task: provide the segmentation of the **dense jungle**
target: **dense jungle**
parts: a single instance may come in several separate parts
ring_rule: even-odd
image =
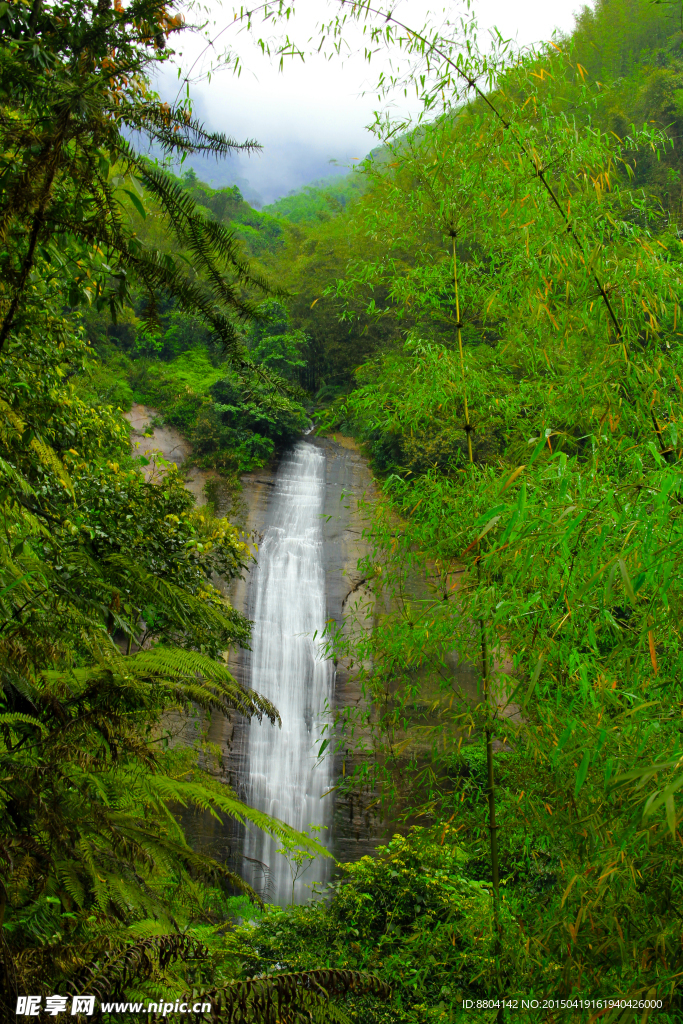
[[[413,121],[377,117],[375,147],[357,167],[255,210],[236,187],[212,188],[185,159],[258,148],[204,128],[187,97],[170,106],[153,89],[153,73],[187,30],[181,0],[6,0],[0,4],[0,806],[1,1003],[3,1019],[187,1019],[274,1024],[482,1024],[493,1020],[683,1022],[683,697],[681,635],[683,560],[683,358],[683,25],[679,5],[642,0],[601,0],[577,13],[574,32],[535,51],[479,50],[469,12],[454,5],[444,25],[404,26],[390,6],[355,0],[331,6],[319,43],[332,49],[359,25],[374,48],[403,56],[402,86],[419,95],[423,113]],[[319,655],[347,669],[359,699],[331,706],[316,758],[334,765],[334,798],[355,800],[383,838],[354,862],[333,864],[329,882],[303,901],[277,906],[239,870],[192,842],[192,820],[233,821],[274,838],[293,878],[333,849],[315,829],[301,830],[243,799],[221,769],[225,752],[208,735],[215,719],[280,727],[278,702],[243,681],[229,659],[253,646],[253,622],[228,596],[260,558],[241,512],[242,477],[276,466],[312,427],[312,436],[353,444],[373,473],[374,491],[353,510],[362,544],[342,623],[327,620]],[[192,454],[182,466],[131,447],[130,409],[154,410],[150,426],[177,431]],[[261,16],[286,26],[287,9],[238,14],[258,37]],[[202,504],[184,485],[189,464],[208,475]],[[90,995],[95,1007],[67,1010],[67,999]]]

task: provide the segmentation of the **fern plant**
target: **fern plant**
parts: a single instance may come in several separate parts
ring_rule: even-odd
[[[334,1024],[348,1024],[349,1018],[342,1008],[333,1001],[352,993],[357,994],[368,993],[388,1001],[392,995],[390,987],[371,973],[339,968],[326,968],[295,972],[267,974],[263,976],[230,982],[221,988],[209,993],[215,1013],[232,1024],[301,1024],[305,1021],[330,1021]],[[202,997],[206,994],[200,991],[195,995]]]
[[[165,37],[183,28],[183,17],[172,5],[160,6],[150,0],[138,0],[132,6],[70,3],[51,6],[8,3],[0,22],[0,133],[3,142],[2,185],[0,192],[0,232],[4,240],[0,351],[20,321],[29,278],[38,258],[44,257],[62,266],[71,262],[70,305],[85,299],[108,303],[115,314],[129,295],[132,279],[148,294],[148,318],[153,319],[159,292],[169,293],[203,320],[233,354],[237,354],[237,334],[232,317],[249,318],[254,310],[241,293],[244,284],[267,289],[267,282],[248,268],[230,232],[201,213],[187,194],[147,160],[141,159],[126,137],[133,132],[170,153],[210,153],[220,158],[236,150],[250,152],[258,147],[251,140],[241,145],[223,135],[206,132],[184,106],[170,108],[151,93],[147,77],[153,67],[169,58]],[[132,228],[122,199],[145,217],[142,190],[147,192],[176,238],[179,256],[162,254],[143,245]]]

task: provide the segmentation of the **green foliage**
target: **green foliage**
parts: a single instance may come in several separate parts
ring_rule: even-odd
[[[247,334],[247,343],[255,363],[274,370],[279,374],[286,377],[293,377],[298,369],[307,365],[301,357],[301,350],[309,340],[303,331],[293,329],[289,312],[278,300],[269,299],[259,307],[259,319],[252,324]]]
[[[308,343],[305,334],[294,329],[285,307],[273,298],[255,308],[259,318],[243,334],[244,348],[254,369],[265,374],[263,380],[236,370],[211,342],[210,336],[196,318],[173,306],[160,316],[157,332],[149,331],[131,309],[125,324],[110,325],[104,315],[86,314],[83,318],[88,337],[103,361],[90,369],[80,384],[82,392],[92,395],[94,390],[129,407],[133,400],[152,406],[166,423],[180,430],[191,444],[195,463],[204,468],[215,468],[233,477],[262,465],[298,435],[308,422],[299,399],[283,392],[291,390],[304,364],[299,350]]]
[[[259,978],[232,981],[214,995],[216,1006],[229,1022],[261,1021],[265,1024],[296,1024],[312,1020],[321,1024],[328,1021],[334,1024],[350,1024],[350,1019],[332,998],[354,993],[370,992],[386,999],[391,994],[388,986],[372,975],[355,971],[328,968],[298,972],[275,973]]]
[[[124,133],[139,132],[169,152],[210,152],[222,156],[241,146],[224,136],[207,134],[182,106],[171,110],[150,92],[145,74],[169,54],[158,40],[183,27],[183,16],[143,0],[131,8],[98,10],[69,4],[31,11],[20,2],[6,6],[2,18],[2,58],[0,88],[4,110],[1,215],[5,240],[3,271],[5,309],[0,327],[0,349],[6,342],[21,307],[35,261],[40,255],[60,273],[70,272],[69,305],[94,302],[109,306],[113,316],[127,302],[132,278],[147,296],[146,319],[154,323],[158,292],[168,292],[199,318],[237,356],[234,316],[248,317],[251,308],[239,295],[242,284],[266,285],[250,271],[230,233],[199,210],[186,192],[155,166],[137,156]],[[163,252],[143,242],[132,228],[127,210],[145,220],[145,193],[154,206],[152,212],[175,239],[176,249]],[[195,272],[190,275],[181,254],[190,258]]]
[[[569,48],[516,61],[488,94],[442,114],[408,134],[388,125],[393,161],[366,169],[373,179],[355,214],[364,233],[377,240],[377,250],[350,262],[336,290],[351,318],[389,322],[406,341],[358,370],[358,387],[320,419],[353,430],[366,444],[385,483],[378,501],[366,510],[369,554],[359,567],[372,601],[357,598],[343,629],[329,632],[330,654],[348,660],[367,701],[340,714],[344,749],[355,751],[357,771],[341,785],[375,787],[389,814],[457,816],[472,876],[491,885],[489,796],[495,804],[502,885],[493,895],[487,980],[493,993],[650,997],[657,993],[672,1014],[679,998],[681,926],[671,907],[681,881],[673,865],[680,819],[679,613],[681,350],[679,341],[683,254],[676,232],[661,214],[656,175],[645,191],[643,163],[671,160],[671,141],[649,125],[616,138],[599,122],[602,101]],[[427,69],[424,100],[436,103],[444,81],[481,79],[485,65],[471,52],[466,62],[439,39],[437,53],[414,33],[404,44]],[[492,732],[516,751],[495,757],[493,791],[471,746]],[[606,1019],[636,1020],[629,1007],[611,1010]],[[453,283],[457,257],[460,309]]]
[[[311,865],[316,858],[310,849],[300,844],[285,840],[281,848],[275,852],[285,857],[287,861],[292,881],[292,903],[294,903],[295,884],[297,880]],[[315,833],[317,838],[321,831],[328,827],[320,825],[310,825],[310,833],[305,831],[301,833],[307,838]]]
[[[315,224],[322,221],[327,221],[345,211],[348,205],[363,192],[364,184],[363,177],[352,174],[341,177],[334,176],[311,184],[265,207],[263,212],[273,217],[282,218],[293,224]]]
[[[276,962],[296,971],[320,962],[330,967],[370,970],[391,985],[394,1007],[385,1011],[380,1005],[348,1004],[352,1019],[373,1021],[435,1020],[456,1010],[464,992],[488,993],[491,981],[486,965],[490,955],[490,943],[485,936],[490,930],[490,903],[485,886],[466,877],[467,856],[457,841],[457,831],[446,824],[434,831],[413,827],[407,837],[396,836],[373,857],[364,857],[356,863],[343,865],[343,876],[329,887],[328,898],[304,907],[290,907],[284,912],[272,908],[254,925],[237,929],[229,945],[250,973],[266,971]]]
[[[150,91],[146,74],[166,55],[165,34],[181,29],[182,17],[172,8],[141,0],[129,6],[67,3],[55,5],[9,3],[0,9],[0,217],[3,241],[0,298],[0,775],[0,924],[3,929],[1,1015],[13,1016],[17,991],[50,994],[112,977],[117,985],[155,985],[204,983],[211,969],[199,945],[179,932],[213,911],[200,879],[259,900],[232,870],[189,846],[182,822],[189,811],[261,827],[280,840],[322,850],[318,843],[242,803],[224,782],[222,755],[204,741],[209,715],[265,716],[278,727],[277,709],[232,677],[224,656],[232,643],[248,645],[251,625],[226,601],[215,580],[239,577],[250,556],[241,536],[227,521],[196,509],[173,466],[145,479],[145,460],[131,458],[128,427],[112,403],[129,403],[132,391],[97,361],[72,310],[86,305],[85,325],[100,345],[138,346],[174,355],[197,327],[228,351],[246,396],[260,388],[270,407],[287,407],[286,382],[250,362],[236,325],[254,309],[243,289],[267,284],[245,264],[240,244],[158,168],[138,158],[126,137],[136,131],[169,151],[227,153],[235,146],[228,138],[206,134],[184,108],[169,109]],[[227,366],[207,381],[206,361],[189,358],[192,383],[201,376],[204,389],[230,371]],[[134,226],[151,221],[144,238]],[[169,317],[158,324],[157,303]]]
[[[128,365],[128,375],[135,399],[150,405],[161,413],[165,422],[181,430],[192,446],[194,461],[201,466],[217,468],[229,476],[247,472],[264,464],[279,450],[300,434],[307,421],[302,405],[269,385],[251,383],[224,363],[216,367],[211,365],[204,349],[191,350],[170,363],[139,361]]]
[[[58,312],[60,293],[38,289],[32,304],[26,304],[23,330],[12,334],[4,354],[0,408],[2,412],[1,512],[4,543],[0,552],[0,739],[2,826],[0,838],[0,917],[4,927],[6,965],[24,991],[54,992],[105,951],[126,950],[131,928],[166,936],[203,909],[197,879],[208,876],[229,887],[245,888],[239,876],[188,846],[178,812],[184,808],[255,823],[284,841],[319,846],[239,801],[217,773],[198,768],[199,755],[213,764],[216,755],[202,742],[205,715],[235,713],[278,721],[275,707],[234,680],[221,655],[231,643],[249,644],[250,624],[233,610],[214,584],[217,574],[228,580],[240,574],[249,555],[246,546],[232,525],[196,508],[173,466],[156,481],[146,480],[130,453],[127,424],[111,406],[89,404],[77,392],[68,374],[93,359],[85,340]],[[173,735],[184,718],[196,742],[177,746]]]
[[[206,210],[209,217],[219,223],[231,226],[236,238],[241,240],[252,257],[260,258],[269,253],[277,253],[283,243],[283,228],[269,212],[269,208],[261,212],[251,207],[243,198],[237,186],[215,190],[199,180],[195,172],[191,169],[179,178],[173,178],[192,198],[198,204]]]
[[[353,386],[355,369],[379,349],[389,347],[394,339],[384,324],[365,317],[357,320],[341,319],[345,308],[342,300],[327,291],[331,282],[344,274],[347,263],[354,253],[362,253],[373,241],[365,239],[362,230],[356,231],[352,218],[355,205],[350,203],[347,212],[330,220],[314,225],[303,223],[288,226],[283,250],[266,261],[267,268],[289,291],[288,307],[294,332],[305,341],[299,352],[307,365],[298,371],[299,382],[320,402],[349,391]]]
[[[609,86],[618,85],[623,78],[643,76],[651,61],[664,50],[672,50],[680,40],[681,26],[679,13],[667,5],[648,4],[639,0],[622,0],[617,4],[598,1],[594,8],[585,8],[576,15],[576,24],[571,40],[578,59],[589,74]]]

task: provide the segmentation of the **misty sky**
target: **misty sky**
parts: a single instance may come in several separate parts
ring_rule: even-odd
[[[363,90],[372,90],[384,58],[376,57],[370,66],[359,56],[327,62],[319,57],[288,62],[281,74],[233,24],[232,5],[213,3],[207,30],[213,35],[229,24],[216,44],[216,52],[228,45],[239,53],[244,66],[240,78],[225,70],[191,87],[195,113],[209,128],[225,132],[241,142],[250,137],[263,145],[263,153],[251,157],[237,156],[226,162],[201,164],[196,158],[191,162],[202,178],[219,187],[238,181],[250,201],[268,203],[312,181],[334,173],[344,173],[352,161],[362,159],[378,141],[367,128],[379,103],[374,92],[363,96]],[[574,25],[573,13],[583,6],[580,0],[481,0],[472,6],[478,20],[480,45],[485,49],[489,29],[496,25],[505,38],[513,38],[521,47],[550,39],[555,28],[568,33]],[[186,33],[174,43],[180,52],[172,70],[169,66],[157,85],[164,98],[171,102],[178,92],[177,66],[185,72],[204,47]],[[313,33],[317,21],[339,8],[322,0],[297,0],[295,19],[290,23],[289,34],[304,43]],[[402,0],[393,9],[409,25],[422,25],[427,4],[414,0]],[[393,99],[394,109],[401,112],[407,109],[402,95]],[[460,8],[454,3],[451,9],[456,14]],[[359,34],[351,45],[361,43]],[[205,67],[210,53],[202,59]]]

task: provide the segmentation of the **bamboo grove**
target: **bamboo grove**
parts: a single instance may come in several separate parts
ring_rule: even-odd
[[[568,998],[584,992],[635,1000],[666,992],[670,1008],[679,1004],[681,931],[677,912],[680,804],[680,581],[681,250],[676,221],[644,185],[642,168],[673,144],[658,128],[633,126],[621,137],[595,123],[598,88],[567,45],[496,67],[496,87],[472,98],[473,86],[494,76],[490,61],[405,30],[390,19],[383,29],[417,59],[431,117],[413,129],[389,123],[382,127],[390,155],[385,164],[368,162],[369,192],[355,214],[370,253],[350,263],[335,287],[349,317],[388,318],[405,337],[404,345],[361,366],[356,390],[326,413],[325,423],[345,425],[365,441],[385,476],[382,500],[368,509],[366,578],[371,584],[376,627],[367,633],[367,606],[360,601],[357,629],[329,636],[330,649],[356,666],[369,703],[341,716],[346,747],[357,751],[357,779],[409,816],[419,813],[459,821],[463,840],[488,876],[493,895],[488,968],[477,982],[497,996],[532,992]],[[478,810],[469,808],[467,759],[480,734],[489,754]],[[605,1019],[646,1019],[627,1005],[610,1010]],[[435,115],[434,108],[448,85],[457,92]],[[491,757],[492,732],[508,754]],[[497,760],[503,771],[503,785],[492,777]]]

